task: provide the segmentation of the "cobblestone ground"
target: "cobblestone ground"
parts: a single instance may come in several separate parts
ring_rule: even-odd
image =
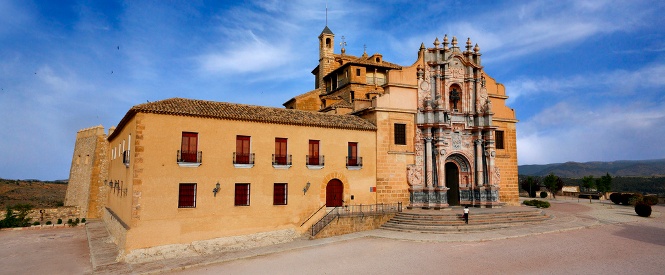
[[[81,226],[73,228],[31,229],[21,230],[6,230],[0,231],[0,274],[88,274],[92,272],[89,254],[89,250],[85,227]]]
[[[402,240],[371,236],[329,244],[233,261],[174,272],[180,274],[328,274],[339,273],[370,274],[578,274],[663,274],[665,263],[662,258],[665,253],[665,219],[662,215],[634,222],[635,216],[619,206],[572,204],[557,204],[552,208],[559,208],[558,214],[573,213],[582,217],[592,216],[600,221],[598,225],[587,228],[556,233],[539,234],[523,237],[484,241],[453,242],[418,240]],[[624,214],[627,222],[604,224],[603,219],[610,220],[624,219]],[[663,213],[665,207],[655,205],[654,210]]]

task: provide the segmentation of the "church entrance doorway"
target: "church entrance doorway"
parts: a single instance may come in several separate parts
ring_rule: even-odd
[[[455,206],[459,205],[460,200],[459,183],[459,170],[456,164],[452,162],[449,162],[445,164],[446,185],[449,189],[447,193],[448,204],[451,206]]]
[[[327,183],[326,190],[326,207],[337,207],[343,205],[343,184],[340,180],[336,179],[332,179]]]

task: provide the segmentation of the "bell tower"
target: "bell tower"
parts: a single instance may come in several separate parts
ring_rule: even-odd
[[[326,25],[325,27],[319,36],[319,70],[317,78],[318,86],[325,91],[325,84],[323,81],[324,76],[332,71],[332,63],[334,59],[334,35],[332,31]]]

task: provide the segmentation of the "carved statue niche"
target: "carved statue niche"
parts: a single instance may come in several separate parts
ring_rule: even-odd
[[[456,110],[458,109],[457,105],[458,103],[461,99],[461,94],[458,90],[458,87],[454,86],[452,86],[449,95],[450,102],[453,104],[453,109]]]

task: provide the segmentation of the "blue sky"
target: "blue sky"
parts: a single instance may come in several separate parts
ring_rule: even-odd
[[[181,97],[280,107],[288,98],[313,89],[314,79],[310,72],[318,63],[318,36],[326,24],[325,1],[302,0],[282,1],[54,1],[0,0],[0,143],[4,148],[0,165],[0,178],[67,179],[77,130],[101,124],[107,128],[118,123],[131,106],[148,101]],[[435,38],[448,34],[464,41],[468,37],[480,46],[486,72],[506,86],[509,106],[515,109],[518,119],[518,164],[539,164],[570,161],[602,161],[665,158],[665,2],[661,1],[391,1],[329,1],[328,5],[328,25],[339,43],[344,35],[348,54],[361,55],[366,44],[368,54],[381,53],[385,60],[407,66],[414,62],[421,42],[430,48]]]

